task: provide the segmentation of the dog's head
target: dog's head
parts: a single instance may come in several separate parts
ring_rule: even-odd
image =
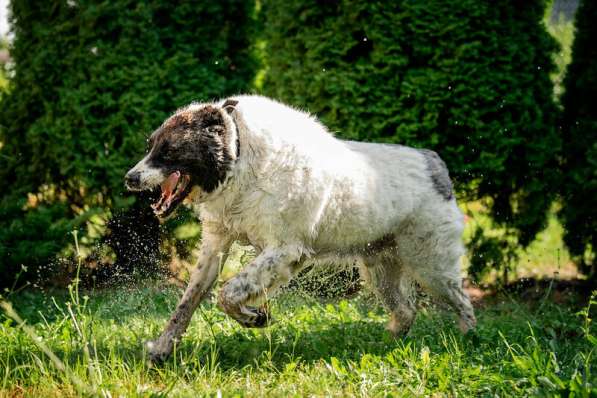
[[[166,120],[149,138],[147,155],[132,168],[125,176],[125,184],[128,189],[134,191],[153,190],[159,186],[161,190],[160,199],[152,206],[157,217],[168,217],[195,187],[208,194],[214,191],[226,178],[238,154],[238,147],[236,126],[229,115],[238,101],[228,100],[221,107],[214,105],[191,105],[177,112]]]

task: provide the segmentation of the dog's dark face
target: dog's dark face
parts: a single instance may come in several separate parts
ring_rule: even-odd
[[[168,217],[191,191],[195,186],[205,193],[213,192],[225,179],[236,156],[236,131],[226,127],[225,119],[227,110],[211,105],[190,106],[167,119],[149,138],[147,155],[125,175],[125,183],[128,189],[134,191],[151,190],[160,185],[162,197],[152,206],[157,217]]]

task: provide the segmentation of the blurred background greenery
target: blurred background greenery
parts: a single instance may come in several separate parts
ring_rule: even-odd
[[[179,106],[243,92],[263,93],[314,113],[340,138],[397,143],[434,149],[447,161],[468,221],[465,239],[471,249],[465,261],[470,278],[477,282],[506,283],[518,277],[554,276],[595,280],[595,212],[597,156],[597,110],[590,100],[597,95],[597,56],[594,44],[597,3],[586,0],[412,1],[280,0],[164,1],[12,0],[9,4],[10,34],[0,42],[0,179],[4,188],[0,193],[0,286],[27,283],[65,283],[74,273],[73,231],[77,231],[85,258],[85,277],[92,283],[163,271],[180,277],[192,262],[201,227],[185,212],[161,226],[148,209],[149,196],[125,193],[121,176],[144,153],[146,136]],[[235,261],[242,262],[246,252],[235,247]]]

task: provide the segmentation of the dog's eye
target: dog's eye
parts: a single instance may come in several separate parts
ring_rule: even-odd
[[[146,139],[146,152],[149,153],[153,147],[155,143],[155,140],[154,135],[152,135]]]
[[[155,152],[155,155],[157,159],[163,160],[167,160],[171,158],[171,145],[166,141],[162,143],[161,143]]]

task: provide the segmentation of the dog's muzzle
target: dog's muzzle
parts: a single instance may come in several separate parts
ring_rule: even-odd
[[[130,190],[140,190],[141,186],[141,174],[140,172],[131,170],[131,171],[127,172],[124,179],[126,188]]]

